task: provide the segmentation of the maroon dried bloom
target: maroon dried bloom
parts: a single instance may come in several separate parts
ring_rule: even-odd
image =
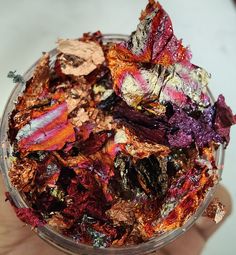
[[[5,193],[6,197],[6,202],[8,199],[10,203],[14,209],[18,218],[25,223],[30,225],[33,227],[40,227],[46,224],[46,222],[42,219],[41,219],[42,217],[31,208],[20,208],[16,207],[15,203],[14,202],[9,193],[10,192],[7,192]]]
[[[30,208],[15,208],[16,214],[19,219],[27,224],[31,225],[33,227],[40,227],[46,224],[46,222],[45,221],[40,219],[38,215]]]
[[[110,131],[102,131],[98,133],[93,134],[95,133],[90,134],[89,138],[83,143],[80,146],[79,144],[79,148],[80,152],[86,155],[94,154],[95,153],[101,149],[105,144],[111,136],[112,134],[112,132]]]
[[[214,127],[217,133],[225,140],[227,146],[228,142],[229,144],[230,138],[230,127],[235,124],[236,124],[236,115],[233,115],[232,111],[229,106],[226,105],[224,96],[222,95],[221,94],[218,98],[217,102],[215,104],[216,112],[214,124]]]

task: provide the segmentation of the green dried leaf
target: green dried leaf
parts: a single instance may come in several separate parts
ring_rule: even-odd
[[[25,83],[24,79],[20,74],[16,74],[16,71],[9,71],[8,75],[6,76],[9,78],[13,79],[13,82],[16,83],[21,83],[21,84]]]

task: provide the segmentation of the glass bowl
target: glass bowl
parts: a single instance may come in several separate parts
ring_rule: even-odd
[[[68,254],[93,255],[106,255],[110,254],[115,255],[142,255],[150,253],[166,245],[181,235],[189,229],[202,214],[209,204],[214,194],[217,184],[206,194],[205,198],[194,215],[192,215],[182,227],[161,235],[154,237],[143,243],[136,245],[132,245],[120,248],[95,248],[91,246],[80,243],[76,243],[73,239],[63,236],[47,225],[34,229],[35,232],[44,240]],[[24,89],[24,85],[20,84],[16,84],[9,98],[4,111],[1,122],[0,135],[1,146],[0,151],[0,162],[1,170],[7,191],[8,191],[15,204],[19,208],[23,208],[28,207],[23,195],[11,185],[8,173],[11,163],[11,157],[12,149],[8,139],[9,117],[10,114],[14,108],[18,97]],[[221,144],[215,155],[218,174],[220,181],[222,172],[224,159],[224,148]],[[115,34],[110,34],[106,35],[103,35],[103,43],[116,42],[120,42],[129,38],[125,35]],[[24,80],[26,81],[31,78],[32,74],[37,63],[36,61],[23,76]],[[53,49],[50,53],[52,63],[56,55],[56,49]],[[208,89],[208,93],[211,99],[212,103],[215,101],[210,91]]]

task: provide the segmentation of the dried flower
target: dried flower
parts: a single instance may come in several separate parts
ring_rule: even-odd
[[[50,55],[46,52],[38,62],[31,79],[27,81],[25,89],[18,99],[9,121],[9,136],[13,151],[14,158],[9,174],[11,182],[27,201],[29,208],[17,208],[8,194],[9,199],[22,221],[35,227],[40,227],[46,223],[60,233],[78,242],[99,247],[133,245],[146,241],[154,236],[172,231],[180,227],[193,215],[204,200],[207,193],[219,180],[215,157],[215,152],[220,144],[228,145],[230,128],[236,122],[236,118],[221,96],[213,106],[205,90],[210,76],[206,71],[190,62],[191,54],[174,35],[170,18],[158,2],[150,0],[142,14],[137,29],[128,40],[121,43],[105,43],[100,32],[86,34],[78,40],[59,40],[55,65],[50,64]],[[223,216],[225,208],[217,201],[213,201],[206,214],[218,222]],[[16,81],[20,81],[20,77],[11,71],[8,75]]]

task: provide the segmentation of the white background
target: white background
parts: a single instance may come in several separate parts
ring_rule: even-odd
[[[47,51],[55,46],[55,41],[59,38],[73,38],[80,37],[83,32],[100,30],[104,33],[117,33],[130,34],[136,27],[141,9],[146,5],[147,0],[20,0],[0,0],[0,116],[3,110],[7,99],[13,87],[12,83],[6,77],[9,70],[16,70],[21,74],[40,56],[42,51]],[[224,94],[228,103],[236,113],[236,13],[236,6],[232,0],[160,0],[172,18],[176,35],[183,39],[184,45],[190,45],[193,53],[193,63],[204,67],[213,75],[210,84],[210,88],[216,97],[220,92]],[[236,213],[234,212],[221,230],[212,237],[203,253],[205,255],[236,255]],[[236,169],[235,165],[236,149],[236,127],[234,127],[231,134],[231,143],[227,151],[223,178],[223,182],[229,189],[236,205]]]

